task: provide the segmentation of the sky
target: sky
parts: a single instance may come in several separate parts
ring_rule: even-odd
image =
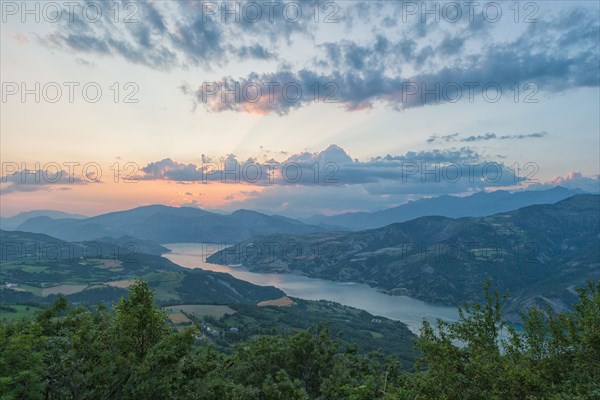
[[[598,2],[531,2],[277,1],[205,2],[199,1],[79,2],[1,2],[1,98],[0,138],[2,217],[33,209],[53,209],[89,215],[157,203],[227,211],[243,208],[292,216],[380,210],[414,199],[445,194],[464,195],[483,190],[545,189],[557,185],[597,192],[600,188],[600,12]]]

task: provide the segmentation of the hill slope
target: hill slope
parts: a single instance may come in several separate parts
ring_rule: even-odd
[[[468,218],[425,217],[376,229],[349,233],[320,233],[300,236],[284,235],[259,236],[214,254],[206,261],[224,264],[242,263],[253,271],[293,272],[319,278],[366,283],[392,294],[405,294],[427,301],[448,304],[456,304],[477,295],[485,281],[492,279],[495,286],[512,294],[509,311],[516,311],[537,303],[548,303],[557,309],[566,309],[577,299],[573,289],[588,279],[597,279],[600,274],[600,195],[577,195],[554,204],[531,206],[493,216]]]
[[[236,279],[230,275],[196,269],[192,270],[181,267],[160,256],[140,253],[134,245],[137,241],[121,242],[66,242],[46,235],[15,231],[0,231],[0,285],[0,299],[2,304],[31,302],[36,303],[47,303],[52,301],[58,292],[67,294],[71,301],[88,303],[105,302],[114,302],[126,293],[125,289],[136,276],[145,279],[156,292],[157,299],[164,304],[205,302],[225,304],[232,303],[254,304],[260,301],[279,298],[285,294],[280,289],[255,285]]]
[[[452,218],[486,216],[502,212],[507,212],[531,205],[540,204],[551,204],[567,198],[576,194],[582,194],[581,190],[572,190],[558,186],[552,189],[541,191],[524,191],[511,193],[503,190],[491,192],[481,192],[465,197],[460,197],[447,195],[417,200],[392,208],[371,213],[362,212],[356,213],[348,213],[332,216],[317,215],[303,221],[313,224],[325,224],[344,227],[353,230],[361,230],[382,227],[391,223],[402,222],[425,216],[443,216]]]
[[[18,214],[11,217],[0,217],[0,229],[7,230],[14,230],[20,225],[29,219],[37,217],[49,217],[55,219],[63,219],[67,218],[76,219],[82,219],[87,217],[77,214],[71,214],[60,211],[52,210],[34,210],[32,211],[22,212]]]
[[[246,239],[254,235],[264,233],[290,233],[299,234],[322,231],[320,227],[307,225],[299,221],[243,210],[239,210],[231,214],[225,215],[210,212],[199,209],[183,207],[179,208],[160,205],[151,205],[124,211],[114,212],[80,220],[70,219],[57,220],[47,217],[31,218],[19,226],[17,230],[45,234],[65,240],[94,240],[104,236],[114,237],[131,236],[160,243],[195,242],[229,243]]]

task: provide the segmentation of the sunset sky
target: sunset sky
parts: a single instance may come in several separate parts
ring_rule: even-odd
[[[33,209],[55,209],[88,215],[156,203],[229,211],[241,208],[295,216],[388,208],[419,197],[446,194],[462,195],[482,190],[552,187],[557,184],[597,192],[600,187],[600,55],[598,45],[600,10],[597,2],[521,2],[516,9],[509,3],[482,3],[470,10],[461,2],[318,2],[281,2],[271,10],[262,2],[230,2],[225,14],[222,3],[193,1],[81,2],[70,11],[64,2],[31,2],[27,13],[21,2],[2,2],[1,59],[2,99],[0,149],[2,164],[2,217]],[[234,90],[240,84],[239,99],[214,89],[225,86]],[[222,175],[220,170],[238,171],[236,179]],[[253,179],[259,165],[263,174],[261,179]],[[265,89],[271,82],[272,96]]]

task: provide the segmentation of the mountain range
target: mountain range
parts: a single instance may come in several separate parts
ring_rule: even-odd
[[[443,216],[452,218],[484,216],[513,210],[535,204],[551,204],[577,194],[585,193],[579,189],[570,189],[557,186],[551,189],[537,191],[529,190],[513,192],[502,190],[490,192],[480,192],[464,197],[445,195],[437,197],[420,199],[395,207],[375,212],[359,212],[345,213],[333,216],[317,215],[301,220],[306,223],[324,226],[335,226],[351,230],[361,230],[382,227],[391,223],[402,222],[425,216]]]
[[[30,211],[22,212],[11,217],[0,217],[0,229],[7,230],[14,230],[20,225],[26,221],[32,218],[41,217],[49,217],[55,219],[62,219],[66,218],[77,219],[82,219],[87,217],[79,214],[73,214],[55,210],[34,210]]]
[[[280,216],[273,216],[247,210],[238,210],[230,214],[220,214],[189,207],[172,207],[161,205],[150,205],[123,211],[113,212],[89,218],[81,219],[68,218],[58,219],[42,216],[29,219],[16,228],[20,231],[42,233],[68,241],[94,240],[103,237],[113,237],[132,236],[136,238],[161,243],[189,242],[231,243],[246,239],[256,234],[285,233],[299,234],[323,231],[321,227],[306,224],[297,220]]]
[[[292,272],[317,278],[369,284],[389,294],[406,295],[430,302],[453,305],[475,298],[480,294],[482,285],[489,280],[501,291],[507,290],[511,296],[508,312],[514,315],[533,304],[548,304],[555,309],[566,309],[577,300],[575,289],[589,279],[597,279],[600,275],[600,195],[574,195],[554,204],[528,206],[517,210],[484,217],[451,218],[440,216],[428,216],[375,229],[353,232],[316,233],[305,235],[264,235],[255,237],[213,254],[206,261],[219,264],[242,264],[251,271],[264,272]]]
[[[299,220],[276,215],[270,215],[248,210],[238,210],[230,214],[223,214],[190,207],[172,207],[161,205],[144,206],[128,210],[108,213],[89,218],[79,215],[47,210],[25,212],[0,221],[4,230],[15,230],[46,234],[69,241],[93,240],[109,237],[116,238],[129,237],[161,243],[192,242],[235,243],[260,234],[302,234],[329,231],[354,231],[381,227],[397,222],[402,222],[425,216],[443,216],[452,218],[484,216],[513,210],[533,204],[550,204],[583,192],[578,189],[568,189],[558,186],[549,190],[512,192],[505,191],[483,192],[464,197],[452,196],[443,196],[412,201],[397,207],[370,213],[363,212],[342,214],[333,216],[316,215],[306,219]]]

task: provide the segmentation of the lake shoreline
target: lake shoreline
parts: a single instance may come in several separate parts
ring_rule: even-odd
[[[458,317],[457,309],[452,306],[432,304],[418,299],[403,295],[392,295],[384,293],[379,290],[364,283],[354,282],[342,282],[308,277],[304,275],[293,273],[263,273],[250,271],[242,266],[235,267],[209,263],[205,261],[210,254],[209,248],[215,252],[219,250],[215,244],[191,243],[173,243],[162,245],[171,250],[162,256],[185,268],[195,268],[228,273],[236,278],[258,285],[273,286],[285,292],[288,296],[308,300],[324,300],[336,302],[343,305],[363,310],[372,314],[403,322],[416,334],[421,324],[424,319],[434,323],[438,318],[447,321],[456,321]]]

